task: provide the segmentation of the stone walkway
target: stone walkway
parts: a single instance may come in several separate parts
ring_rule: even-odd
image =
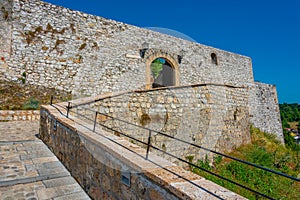
[[[39,125],[39,121],[17,121],[13,122],[0,122],[0,200],[13,200],[18,199],[22,200],[49,199],[57,200],[66,199],[90,199],[88,196],[65,168],[43,142],[36,137],[38,133]]]

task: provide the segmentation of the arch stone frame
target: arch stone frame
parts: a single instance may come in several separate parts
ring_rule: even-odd
[[[176,54],[167,52],[162,50],[156,49],[148,49],[146,53],[145,54],[144,58],[146,61],[146,89],[152,89],[151,74],[151,64],[155,59],[159,58],[163,58],[170,64],[174,71],[174,86],[179,86],[180,82],[179,81],[179,65],[178,61],[177,56]]]

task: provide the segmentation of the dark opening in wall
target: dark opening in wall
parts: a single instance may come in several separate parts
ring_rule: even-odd
[[[166,59],[162,58],[157,58],[151,63],[152,87],[152,88],[156,88],[170,86],[174,86],[175,84],[175,73],[174,69],[171,65]]]
[[[217,56],[215,53],[212,53],[211,56],[211,60],[212,64],[217,65],[218,65],[218,61]]]

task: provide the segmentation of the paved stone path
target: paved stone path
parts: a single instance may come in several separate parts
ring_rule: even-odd
[[[0,122],[0,200],[12,200],[19,199],[25,200],[48,199],[58,200],[65,199],[90,199],[87,195],[66,169],[42,141],[35,136],[38,134],[39,125],[39,121],[17,121],[13,122]]]

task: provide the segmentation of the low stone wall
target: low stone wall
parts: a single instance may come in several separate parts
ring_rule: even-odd
[[[101,129],[96,129],[96,133],[90,130],[91,126],[74,117],[69,119],[62,115],[58,109],[51,106],[44,106],[41,108],[40,135],[41,138],[62,162],[90,196],[94,199],[145,199],[149,200],[166,199],[174,200],[179,199],[244,199],[244,198],[194,174],[183,169],[151,153],[148,160],[145,159],[145,150],[121,138],[111,134]]]
[[[0,110],[0,121],[30,121],[39,120],[40,118],[40,111],[38,110]]]

